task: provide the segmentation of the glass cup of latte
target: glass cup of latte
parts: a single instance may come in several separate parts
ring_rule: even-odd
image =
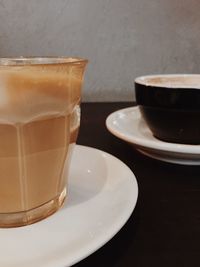
[[[87,60],[76,58],[54,57],[41,57],[25,58],[1,58],[0,61],[0,227],[15,227],[29,224],[43,219],[57,211],[64,201],[67,194],[67,175],[70,163],[73,147],[76,141],[80,123],[80,110],[81,88]]]

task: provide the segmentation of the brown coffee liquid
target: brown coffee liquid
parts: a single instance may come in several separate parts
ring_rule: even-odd
[[[70,131],[70,115],[60,116],[54,118],[50,118],[36,121],[24,124],[12,125],[1,124],[0,127],[0,183],[0,213],[25,211],[40,206],[41,204],[49,201],[61,193],[65,186],[64,166],[66,158],[66,156],[70,157],[73,142],[78,131],[78,127],[72,131]]]
[[[53,200],[57,197],[65,190],[66,182],[66,174],[70,160],[73,145],[76,140],[78,132],[80,120],[80,112],[79,108],[80,96],[80,80],[76,76],[57,73],[52,71],[52,73],[47,72],[35,71],[18,72],[17,70],[11,72],[5,69],[0,72],[0,179],[0,214],[7,213],[15,213],[32,210],[41,206]]]

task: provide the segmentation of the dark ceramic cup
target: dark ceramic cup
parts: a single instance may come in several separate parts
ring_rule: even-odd
[[[180,75],[155,75],[138,77],[135,80],[136,100],[144,119],[155,137],[167,142],[189,144],[200,144],[200,74],[182,74]]]

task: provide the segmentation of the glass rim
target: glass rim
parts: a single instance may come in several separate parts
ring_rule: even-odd
[[[0,67],[7,67],[28,66],[48,66],[67,65],[87,64],[89,60],[77,57],[55,56],[28,56],[24,57],[22,56],[20,57],[0,57]]]

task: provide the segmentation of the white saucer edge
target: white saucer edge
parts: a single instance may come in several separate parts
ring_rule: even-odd
[[[122,113],[130,113],[131,111],[138,112],[140,107],[136,106],[132,106],[134,107],[129,107],[119,110],[113,112],[113,113],[109,114],[107,118],[106,119],[106,127],[113,135],[126,142],[135,146],[140,147],[157,150],[158,152],[160,151],[164,151],[168,152],[192,155],[193,154],[199,155],[199,159],[200,157],[200,145],[179,144],[175,143],[170,143],[159,140],[155,138],[155,140],[148,140],[144,139],[142,140],[136,136],[132,136],[131,134],[127,133],[122,133],[117,127],[113,126],[113,121],[116,120],[116,116],[121,112]]]
[[[137,180],[132,170],[122,161],[113,155],[109,153],[96,148],[82,145],[76,144],[75,148],[76,150],[76,147],[85,148],[103,153],[104,155],[114,160],[116,160],[122,165],[129,171],[131,176],[134,178],[132,182],[134,183],[134,197],[133,202],[135,203],[131,206],[130,204],[130,209],[127,213],[123,220],[115,227],[115,229],[110,236],[107,236],[107,239],[101,237],[103,241],[101,243],[97,242],[99,244],[95,246],[95,249],[89,252],[81,257],[77,260],[72,261],[69,265],[61,266],[64,267],[69,267],[75,264],[88,257],[97,251],[101,248],[113,238],[123,227],[128,221],[132,214],[134,210],[137,203],[139,191],[138,186]],[[53,267],[55,266],[50,266]]]
[[[146,156],[156,160],[165,162],[175,164],[182,165],[195,166],[199,166],[200,164],[200,160],[192,160],[180,159],[176,159],[168,157],[164,157],[163,155],[158,155],[142,149],[140,148],[136,148],[137,151]]]

